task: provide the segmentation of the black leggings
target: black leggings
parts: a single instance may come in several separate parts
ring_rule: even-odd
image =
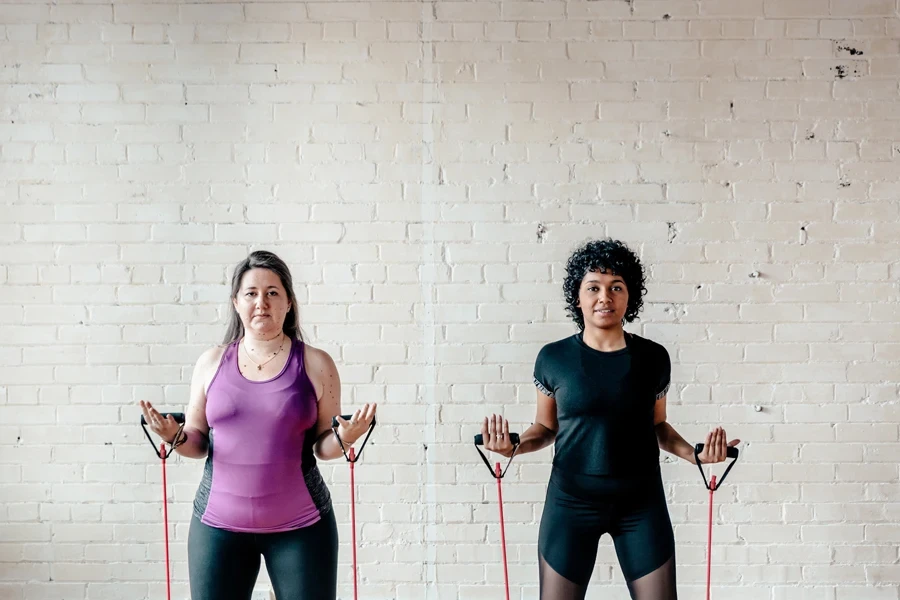
[[[338,535],[333,511],[327,511],[317,523],[304,528],[285,532],[262,534],[232,532],[208,526],[193,517],[189,531],[188,554],[191,600],[250,600],[260,567],[260,556],[264,557],[267,569],[276,597],[280,600],[335,600],[338,556]]]
[[[540,584],[542,600],[580,600],[584,597],[594,566],[601,536],[608,532],[612,537],[619,562],[633,599],[676,600],[674,536],[659,472],[641,479],[626,479],[569,474],[554,467],[549,482],[539,535]]]

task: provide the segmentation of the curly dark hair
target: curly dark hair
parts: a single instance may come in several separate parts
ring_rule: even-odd
[[[644,269],[637,255],[621,241],[610,239],[590,241],[578,248],[568,259],[566,267],[566,275],[563,286],[567,312],[582,332],[585,328],[583,315],[578,305],[580,286],[586,274],[593,271],[618,275],[624,280],[629,294],[628,304],[624,318],[626,322],[634,322],[643,306],[643,297],[646,292]]]

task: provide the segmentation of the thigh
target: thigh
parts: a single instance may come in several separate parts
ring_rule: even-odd
[[[287,532],[270,534],[261,537],[266,566],[276,598],[287,600],[335,600],[337,584],[338,540],[337,528],[333,510],[329,510],[320,520],[311,526]]]
[[[586,586],[590,580],[597,556],[599,541],[606,528],[606,507],[587,501],[569,492],[552,476],[547,491],[539,532],[539,552],[541,557],[551,569],[566,579],[580,586]]]
[[[674,557],[675,549],[673,530],[668,510],[662,480],[650,484],[644,489],[637,491],[632,498],[623,498],[617,511],[611,531],[618,559],[626,580],[633,581],[652,572]]]
[[[194,517],[190,525],[188,546],[189,580],[192,600],[250,600],[260,567],[260,555],[253,541],[252,534],[235,533],[207,526]]]

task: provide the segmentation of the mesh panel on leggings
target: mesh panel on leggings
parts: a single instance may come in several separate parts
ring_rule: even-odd
[[[540,600],[583,600],[587,589],[587,585],[580,585],[567,579],[555,571],[546,561],[542,555],[539,558],[539,574]]]
[[[632,600],[677,600],[675,557],[673,556],[659,568],[646,575],[628,583],[628,587]]]

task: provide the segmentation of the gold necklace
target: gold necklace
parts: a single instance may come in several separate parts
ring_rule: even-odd
[[[246,336],[242,341],[245,353],[250,360],[256,365],[257,371],[261,371],[263,367],[270,362],[283,350],[284,346],[284,340],[282,340],[281,345],[277,351],[267,360],[261,364],[256,362],[251,356],[249,351],[246,346]]]

